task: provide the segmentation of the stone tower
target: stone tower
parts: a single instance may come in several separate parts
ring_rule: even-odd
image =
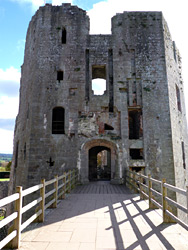
[[[24,188],[39,183],[41,178],[49,179],[57,174],[61,175],[65,169],[79,168],[80,182],[85,183],[91,180],[109,180],[113,183],[123,183],[126,168],[151,174],[155,178],[159,179],[163,177],[167,178],[168,183],[182,187],[186,186],[187,149],[188,145],[183,88],[181,73],[181,59],[175,44],[172,40],[166,23],[161,12],[125,12],[112,17],[112,35],[89,35],[89,19],[86,12],[76,6],[65,4],[61,6],[47,5],[39,9],[33,17],[29,25],[26,41],[24,62],[22,68],[19,113],[16,122],[14,142],[14,151],[11,186],[22,185]],[[97,95],[94,90],[95,79],[102,79],[105,85],[105,92],[101,95]]]

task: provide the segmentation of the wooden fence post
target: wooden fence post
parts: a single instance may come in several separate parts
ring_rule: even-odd
[[[75,169],[73,169],[72,172],[72,178],[71,185],[71,189],[74,189],[75,185]]]
[[[165,212],[165,211],[167,208],[167,203],[165,199],[165,198],[167,195],[167,188],[164,187],[164,182],[165,184],[166,180],[167,179],[163,178],[161,184],[162,201],[162,205],[163,217],[163,222],[167,222],[166,223],[168,222],[168,218]]]
[[[63,176],[64,174],[63,181],[64,185],[63,186],[63,193],[62,198],[65,199],[66,193],[66,172],[64,172]]]
[[[131,180],[132,176],[132,174],[129,169],[129,189],[132,190],[132,184],[131,186],[132,182],[132,178]]]
[[[144,196],[142,192],[143,192],[143,185],[142,187],[143,182],[143,178],[141,176],[141,172],[139,178],[140,183],[139,187],[140,185],[140,199],[143,200],[144,200]]]
[[[71,181],[72,183],[71,178],[71,170],[69,170],[68,175],[68,193],[72,192],[71,191]]]
[[[15,201],[15,212],[18,212],[18,216],[17,217],[14,221],[14,225],[13,227],[14,229],[12,230],[17,230],[17,234],[15,238],[12,240],[11,247],[14,248],[18,249],[20,246],[21,232],[21,228],[22,212],[22,186],[18,186],[17,188],[16,186],[16,193],[19,193],[19,199]]]
[[[136,175],[134,171],[133,172],[133,191],[137,193],[138,192],[136,188],[137,185],[136,180]]]
[[[151,199],[152,195],[151,186],[152,188],[152,183],[150,179],[151,178],[151,174],[148,174],[148,189],[149,203],[149,208],[151,208],[152,204]]]
[[[165,211],[168,210],[170,210],[168,206],[168,204],[166,200],[165,201],[165,197],[167,197],[167,189],[168,188],[164,187],[164,183],[166,183],[166,179],[164,178],[163,177],[161,184],[162,201],[163,219],[163,222],[166,223],[171,223],[175,221],[171,218],[171,217],[167,215]]]
[[[54,183],[54,187],[55,191],[53,197],[55,200],[51,207],[53,208],[57,208],[58,193],[58,176],[56,175],[55,177],[56,181]]]
[[[78,169],[76,167],[75,172],[75,186],[77,186],[78,180]]]
[[[148,188],[149,202],[149,208],[152,209],[156,209],[157,207],[152,203],[151,199],[153,198],[152,194],[152,190],[150,189],[152,189],[152,185],[151,176],[152,175],[148,174]]]
[[[133,184],[132,176],[132,172],[129,172],[129,175],[130,179],[129,177],[130,181],[130,190],[133,190],[132,182]]]
[[[39,206],[39,211],[41,208],[42,212],[39,216],[38,218],[38,222],[44,222],[45,210],[45,179],[43,179],[42,178],[41,183],[43,186],[40,190],[40,196],[42,199]]]

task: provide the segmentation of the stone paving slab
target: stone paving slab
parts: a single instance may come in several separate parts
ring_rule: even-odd
[[[121,194],[117,194],[113,192],[109,193],[83,193],[80,189],[79,193],[75,192],[70,194],[67,198],[59,203],[57,209],[52,209],[46,218],[44,223],[34,225],[24,233],[22,233],[21,250],[44,250],[124,250],[122,249],[131,250],[165,250],[188,250],[188,232],[178,224],[163,224],[160,210],[152,210],[148,209],[148,201],[140,200],[139,195],[131,194],[127,191]]]

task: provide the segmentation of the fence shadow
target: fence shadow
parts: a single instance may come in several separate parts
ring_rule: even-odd
[[[171,250],[176,249],[188,249],[188,240],[183,239],[182,242],[183,245],[178,248],[174,245],[174,241],[178,236],[181,241],[180,234],[176,230],[175,223],[163,224],[160,212],[161,211],[148,209],[148,205],[146,201],[140,200],[139,195],[131,194],[126,188],[125,193],[118,194],[116,193],[99,193],[91,192],[94,187],[90,188],[90,194],[86,191],[89,186],[79,187],[64,200],[59,203],[56,209],[47,210],[48,214],[45,217],[45,222],[38,224],[33,224],[26,229],[22,236],[22,244],[25,244],[29,242],[45,241],[50,243],[50,235],[61,232],[69,232],[70,236],[69,241],[73,243],[79,231],[86,234],[79,236],[79,242],[82,243],[88,237],[87,234],[95,234],[93,237],[96,249],[102,247],[105,249],[116,249],[120,250],[124,249],[128,250],[137,249],[149,250],[150,249],[166,249]],[[44,232],[48,232],[45,240]]]

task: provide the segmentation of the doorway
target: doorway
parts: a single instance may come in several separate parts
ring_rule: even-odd
[[[89,150],[89,181],[111,180],[111,150],[108,148],[104,146],[95,146]]]

